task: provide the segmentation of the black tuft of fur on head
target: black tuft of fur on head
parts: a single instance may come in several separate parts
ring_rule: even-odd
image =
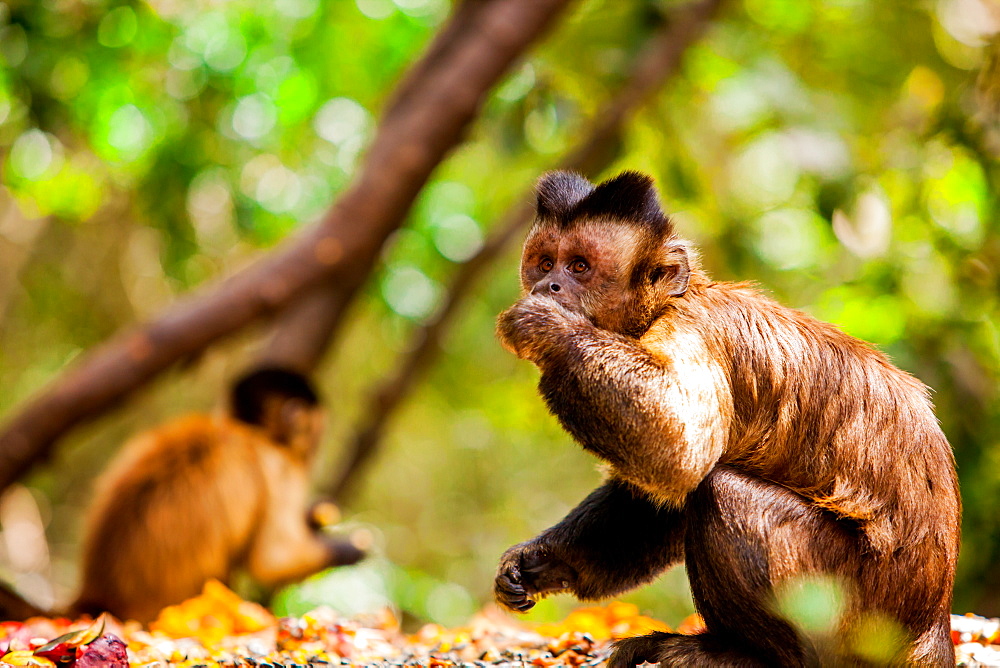
[[[594,186],[585,178],[577,173],[565,171],[556,171],[545,174],[539,181],[536,187],[537,197],[536,210],[539,217],[548,218],[554,218],[560,221],[565,221],[573,211],[577,204],[594,190]]]
[[[609,217],[627,223],[645,227],[659,236],[664,236],[673,232],[669,220],[662,211],[653,179],[647,175],[633,171],[626,171],[595,186],[577,173],[560,171],[546,174],[539,182],[537,188],[538,195],[537,210],[539,218],[554,218],[565,228],[579,218]]]
[[[574,217],[593,217],[606,216],[625,221],[641,224],[657,232],[664,232],[669,226],[669,221],[662,211],[653,179],[647,175],[633,171],[624,171],[618,175],[601,183],[585,198],[578,204],[574,211]]]
[[[271,397],[300,400],[310,406],[316,406],[319,402],[318,395],[309,380],[302,373],[279,367],[265,367],[250,372],[240,378],[233,386],[230,396],[230,410],[233,417],[247,424],[262,426],[263,413],[265,400]]]

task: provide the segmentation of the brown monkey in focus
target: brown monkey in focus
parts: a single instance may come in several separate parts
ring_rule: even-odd
[[[76,613],[108,611],[120,618],[149,622],[162,608],[198,594],[210,577],[226,582],[235,569],[244,568],[260,583],[272,586],[300,579],[328,567],[353,563],[362,558],[364,552],[348,540],[335,540],[315,533],[307,506],[310,463],[322,432],[324,413],[312,385],[300,373],[269,367],[249,373],[232,386],[228,415],[211,416],[199,414],[183,417],[142,434],[130,441],[102,478],[96,499],[89,513],[84,541],[82,590],[73,608]]]
[[[830,575],[842,584],[848,603],[833,642],[834,661],[857,665],[850,644],[851,624],[861,620],[903,630],[907,641],[898,662],[926,666],[954,666],[949,617],[959,538],[960,504],[952,452],[936,421],[926,388],[873,348],[824,323],[768,299],[748,285],[712,282],[661,211],[651,178],[629,171],[597,186],[570,172],[545,175],[537,187],[537,218],[525,241],[521,264],[522,299],[498,317],[498,336],[506,348],[540,367],[540,393],[567,431],[610,466],[607,480],[558,524],[503,554],[495,582],[496,599],[508,608],[524,612],[546,593],[568,591],[583,599],[607,598],[649,582],[669,566],[685,561],[697,609],[706,621],[707,632],[690,636],[660,633],[620,641],[609,665],[618,668],[649,662],[667,666],[797,666],[820,661],[816,647],[775,606],[776,590],[801,576]]]

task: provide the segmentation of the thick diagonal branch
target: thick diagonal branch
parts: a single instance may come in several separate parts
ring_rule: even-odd
[[[358,280],[346,287],[342,282],[336,285],[320,284],[298,297],[277,315],[271,328],[271,337],[258,358],[258,363],[264,365],[277,365],[311,373],[331,346],[342,323],[344,314],[362,280]],[[383,113],[383,123],[406,110],[409,99],[420,93],[441,70],[449,66],[448,58],[459,41],[459,36],[473,26],[488,3],[481,0],[464,0],[457,5],[447,25],[437,33],[419,62],[411,68],[406,77],[396,88]]]
[[[528,192],[503,218],[478,254],[459,267],[452,281],[444,303],[434,318],[415,332],[413,345],[392,376],[385,380],[373,393],[359,430],[348,446],[341,469],[324,491],[342,501],[351,491],[360,471],[373,455],[389,421],[415,384],[440,351],[440,344],[459,307],[484,272],[515,238],[521,235],[533,216],[533,193]],[[677,72],[684,52],[702,35],[725,0],[703,0],[683,8],[652,36],[636,60],[632,73],[626,82],[597,113],[585,139],[560,161],[559,168],[578,170],[586,175],[594,175],[609,165],[614,157],[613,148],[626,121],[649,97]]]
[[[179,302],[154,321],[117,336],[90,351],[8,421],[0,436],[0,491],[21,476],[34,463],[49,454],[56,440],[71,428],[106,411],[175,362],[197,353],[220,339],[288,304],[292,299],[324,281],[339,281],[348,295],[364,280],[383,242],[402,219],[431,172],[458,142],[478,111],[485,94],[523,51],[540,35],[570,0],[488,0],[465,30],[454,31],[454,46],[436,54],[435,75],[407,94],[383,120],[356,179],[319,224],[222,283]]]

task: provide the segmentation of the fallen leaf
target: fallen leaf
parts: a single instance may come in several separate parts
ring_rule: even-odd
[[[35,656],[33,652],[29,650],[17,650],[6,654],[0,659],[0,666],[32,666],[50,668],[55,668],[56,664],[47,658]]]

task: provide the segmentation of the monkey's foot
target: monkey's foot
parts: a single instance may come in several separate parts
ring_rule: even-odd
[[[661,645],[669,641],[675,634],[660,632],[655,632],[647,635],[623,639],[616,642],[614,651],[608,662],[608,668],[630,668],[645,663],[653,663],[657,665],[660,661]]]
[[[624,639],[615,643],[615,649],[608,663],[608,668],[633,668],[644,663],[656,664],[661,668],[669,668],[693,666],[709,666],[721,668],[764,668],[768,664],[753,656],[725,644],[709,634],[687,635],[659,632],[655,632],[648,635]]]

